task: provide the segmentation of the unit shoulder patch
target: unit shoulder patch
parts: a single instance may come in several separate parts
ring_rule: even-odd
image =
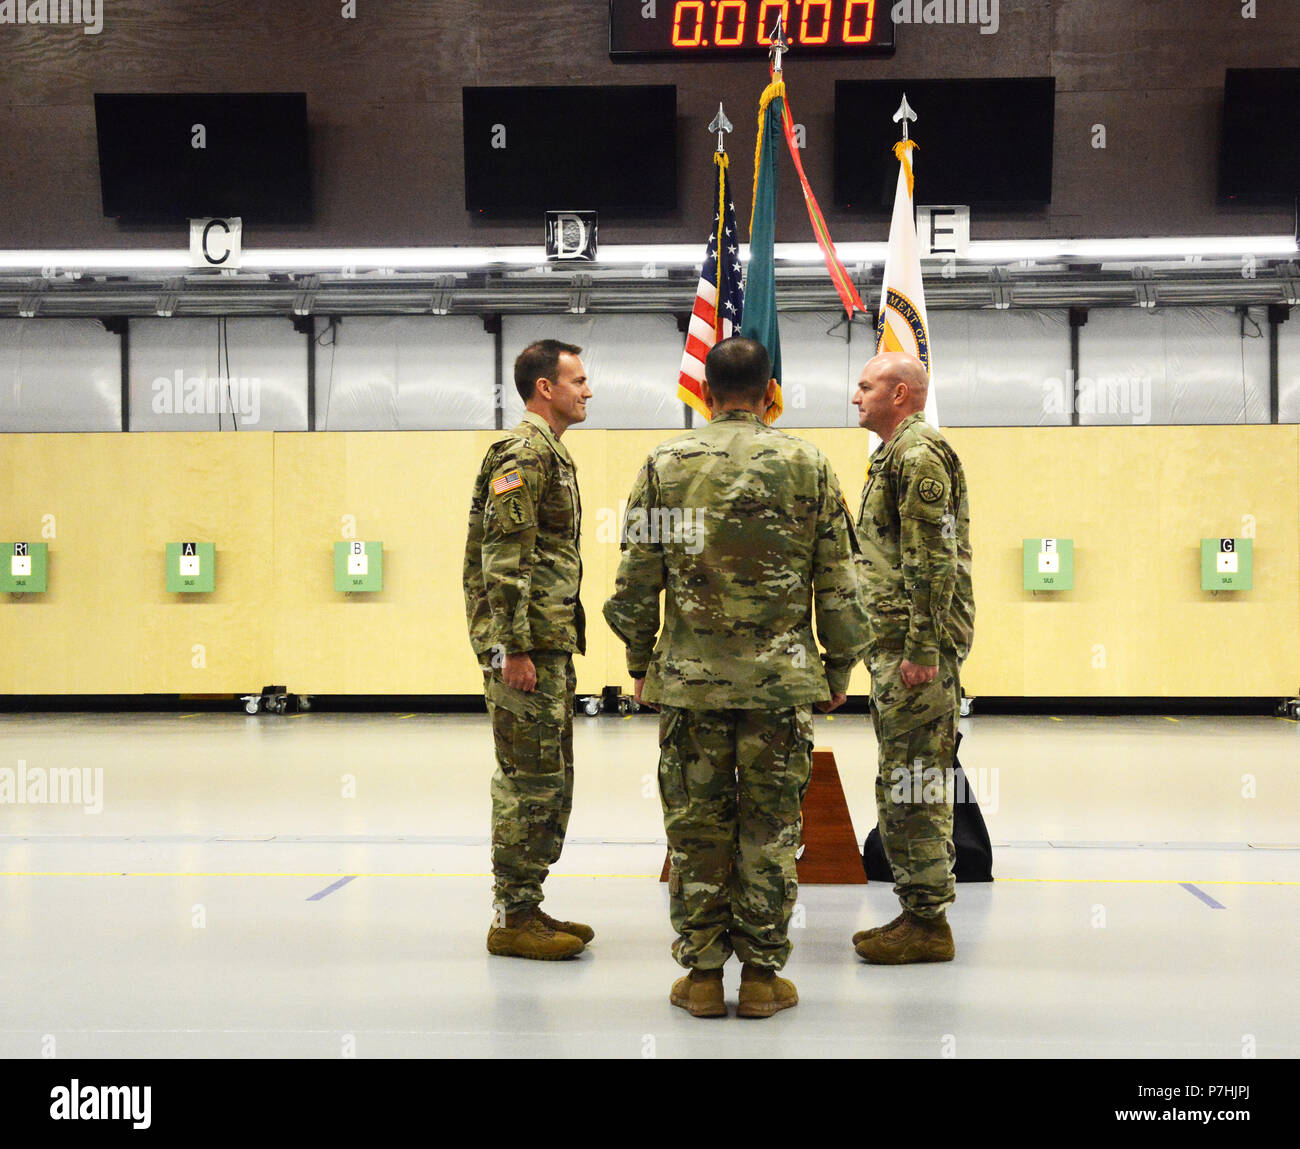
[[[491,499],[492,516],[498,530],[507,534],[516,532],[535,525],[536,517],[531,490],[524,476],[524,470],[516,463],[512,462],[507,469],[501,470],[489,481],[488,488]]]
[[[941,463],[926,452],[914,452],[907,455],[902,469],[898,510],[901,515],[934,523],[939,522],[946,511],[953,491],[952,478]]]
[[[940,502],[946,494],[946,485],[943,480],[929,475],[921,478],[917,486],[917,492],[920,499],[927,504],[934,504]]]

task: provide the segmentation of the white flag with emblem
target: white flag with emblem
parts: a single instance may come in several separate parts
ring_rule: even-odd
[[[906,121],[904,121],[904,139],[893,148],[900,166],[883,279],[877,330],[876,352],[905,352],[918,358],[930,373],[931,381],[924,414],[926,421],[937,429],[939,425],[936,389],[933,383],[933,369],[914,211],[911,154],[918,145],[906,137]],[[905,109],[911,119],[915,118],[905,101],[900,113]]]

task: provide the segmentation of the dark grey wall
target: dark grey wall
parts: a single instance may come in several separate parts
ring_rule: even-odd
[[[92,96],[94,92],[307,90],[312,136],[318,222],[311,228],[260,229],[250,220],[248,246],[421,245],[540,242],[541,226],[471,220],[464,208],[460,89],[463,84],[672,82],[679,86],[680,196],[676,215],[650,221],[602,221],[601,242],[694,242],[707,226],[711,178],[709,122],[721,98],[737,128],[730,139],[738,207],[750,196],[755,103],[767,76],[763,62],[613,64],[607,54],[607,5],[601,0],[356,0],[357,19],[342,19],[343,0],[103,0],[104,29],[95,37],[70,27],[0,25],[0,247],[152,247],[184,244],[182,229],[128,229],[101,216]],[[833,87],[838,78],[1056,76],[1058,84],[1053,204],[1039,212],[974,217],[974,238],[1292,232],[1291,211],[1217,206],[1215,192],[1223,68],[1295,66],[1300,60],[1300,4],[1295,0],[1255,0],[1255,18],[1242,18],[1248,0],[1001,0],[999,32],[983,36],[975,26],[900,26],[897,54],[889,60],[803,62],[793,53],[785,68],[792,110],[807,131],[806,166],[837,240],[884,239],[888,223],[830,209]],[[778,240],[812,240],[796,182],[785,162]],[[1094,149],[1092,127],[1105,124],[1108,148]],[[918,198],[924,203],[924,154],[918,163]]]

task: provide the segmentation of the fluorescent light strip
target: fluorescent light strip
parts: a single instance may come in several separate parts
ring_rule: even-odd
[[[286,249],[256,249],[243,251],[242,270],[273,271],[339,271],[345,269],[357,270],[382,268],[397,271],[430,270],[467,270],[496,265],[523,267],[537,266],[546,262],[544,249],[538,246],[504,246],[498,247]]]
[[[1050,262],[1068,259],[1117,260],[1128,261],[1144,258],[1174,259],[1192,257],[1282,256],[1297,253],[1295,236],[1262,236],[1257,237],[1158,237],[1107,239],[971,241],[966,261],[998,263],[1031,260]]]
[[[1293,236],[1252,237],[1154,237],[1150,238],[972,241],[963,263],[1057,262],[1072,259],[1127,261],[1147,258],[1174,259],[1191,257],[1288,256],[1300,250]],[[502,246],[496,247],[277,249],[254,249],[243,252],[241,270],[262,272],[423,271],[432,273],[495,267],[533,268],[548,265],[543,249],[537,246]],[[43,273],[47,269],[91,272],[166,271],[184,274],[195,270],[185,249],[71,250],[0,250],[0,271]],[[604,246],[594,267],[647,265],[698,266],[703,249],[697,244],[650,244]],[[775,245],[776,260],[784,265],[816,267],[824,262],[816,243],[784,243]],[[846,264],[883,262],[889,246],[883,242],[848,242],[838,246],[839,255]],[[582,263],[550,263],[567,271],[581,271]],[[738,253],[743,263],[749,260],[749,245],[740,244]]]
[[[172,249],[154,250],[143,249],[127,250],[104,249],[98,250],[0,250],[0,270],[39,271],[48,268],[63,270],[175,270],[183,272],[189,269],[189,251]]]

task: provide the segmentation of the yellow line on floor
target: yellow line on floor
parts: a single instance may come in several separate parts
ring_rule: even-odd
[[[489,872],[358,872],[333,871],[325,872],[191,871],[183,872],[101,871],[0,871],[0,877],[120,877],[193,878],[216,877],[251,878],[336,878],[344,877],[393,878],[487,878],[493,875]],[[1300,881],[1276,880],[1176,879],[1050,878],[996,878],[1001,883],[1074,884],[1172,884],[1266,886],[1300,886]],[[637,879],[659,878],[659,873],[626,874],[622,873],[554,873],[550,876],[562,878]]]
[[[1174,723],[1178,723],[1179,719],[1169,716],[1163,716],[1165,720]]]
[[[1231,885],[1261,885],[1300,886],[1300,881],[1268,880],[1188,879],[1123,879],[1101,878],[997,878],[996,882],[1012,882],[1058,884],[1158,884]]]

